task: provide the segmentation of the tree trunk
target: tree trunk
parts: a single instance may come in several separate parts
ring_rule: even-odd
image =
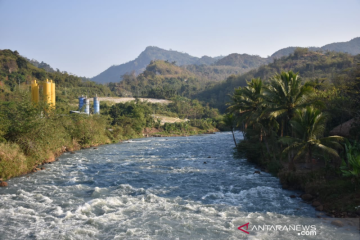
[[[236,139],[235,138],[233,128],[231,128],[231,133],[232,131],[233,138],[235,145],[236,148],[237,146]]]
[[[294,163],[294,158],[291,158],[290,155],[290,150],[288,153],[289,166],[288,164],[289,171],[290,170],[295,172],[296,170],[295,161]]]
[[[314,166],[311,164],[312,160],[312,150],[310,145],[309,145],[308,160],[308,164],[310,161],[311,167],[311,168]]]

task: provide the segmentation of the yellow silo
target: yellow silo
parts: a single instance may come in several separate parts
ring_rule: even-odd
[[[47,82],[49,81],[47,79],[46,82],[43,83],[43,98],[45,99],[43,99],[45,103],[50,105],[51,103],[51,82]]]
[[[34,81],[32,81],[31,85],[32,101],[34,103],[38,103],[39,101],[39,86],[36,81],[35,79]]]
[[[51,104],[52,108],[55,108],[56,99],[55,90],[55,83],[52,82],[52,79],[51,82]]]

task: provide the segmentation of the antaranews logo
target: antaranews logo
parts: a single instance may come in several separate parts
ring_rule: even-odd
[[[242,229],[242,228],[246,226],[246,230],[248,230],[249,222],[237,228],[240,230],[248,234],[250,233],[246,231]]]
[[[280,225],[255,225],[248,231],[287,231],[285,232],[296,231],[297,235],[308,236],[312,236],[316,235],[316,226],[314,225],[282,225],[278,224]],[[249,225],[250,223],[249,222],[245,224],[238,227],[238,231],[239,230],[247,234],[251,234],[247,231],[249,229]],[[246,230],[243,229],[246,228]]]

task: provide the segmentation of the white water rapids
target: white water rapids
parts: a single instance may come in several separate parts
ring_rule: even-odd
[[[9,187],[0,189],[0,239],[182,239],[359,239],[359,234],[356,228],[348,225],[338,228],[328,223],[330,221],[317,218],[315,209],[298,198],[292,199],[290,195],[300,193],[282,189],[277,178],[268,173],[254,174],[255,166],[242,159],[233,158],[233,142],[231,133],[219,133],[201,136],[164,138],[151,138],[132,140],[123,143],[100,146],[96,149],[85,149],[72,154],[66,153],[61,156],[59,161],[45,166],[46,170],[9,180]],[[316,226],[316,235],[306,236],[306,231],[301,236],[301,231],[272,229],[274,225]],[[271,228],[267,230],[254,230],[254,226],[267,225]],[[247,234],[237,228],[249,222]]]

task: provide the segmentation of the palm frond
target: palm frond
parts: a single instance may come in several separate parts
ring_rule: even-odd
[[[325,152],[326,153],[330,154],[331,156],[339,158],[339,156],[336,150],[333,149],[322,144],[317,144],[313,146]]]

